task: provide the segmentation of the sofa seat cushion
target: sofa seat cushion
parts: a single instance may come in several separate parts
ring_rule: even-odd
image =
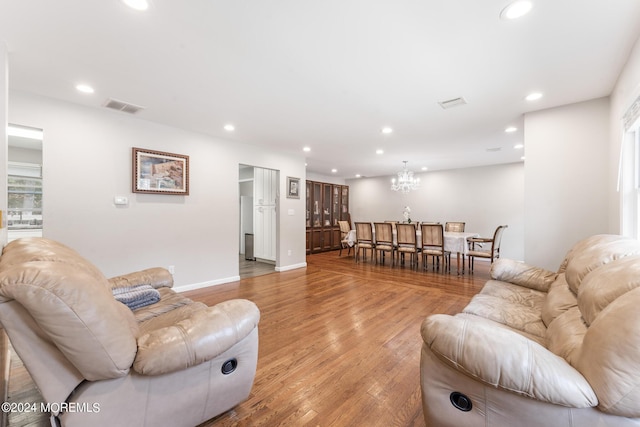
[[[475,296],[463,312],[486,318],[503,324],[509,327],[543,339],[546,333],[546,328],[541,319],[540,313],[547,293],[541,291],[498,280],[488,280],[479,294]]]
[[[518,334],[523,336],[528,339],[546,347],[546,338],[531,334],[524,331],[512,328],[503,323],[499,323],[489,319],[471,314],[465,313],[458,313],[453,317],[458,317],[462,319],[467,319],[475,324],[478,323],[486,323],[491,326],[503,329],[507,329]]]
[[[480,293],[474,296],[469,304],[464,308],[463,312],[486,318],[524,332],[540,337],[544,338],[546,334],[546,328],[541,318],[541,313],[542,299],[530,298],[523,298],[530,305],[527,305],[498,296]],[[512,298],[517,294],[511,293]]]
[[[175,294],[164,298],[151,309],[147,313],[146,319],[139,324],[140,336],[146,334],[150,333],[155,330],[165,328],[188,318],[197,311],[206,310],[207,306],[200,302],[195,302],[188,300],[181,295]],[[178,305],[174,304],[176,300],[173,296],[182,297],[177,301],[185,303]],[[182,298],[188,301],[181,301]],[[149,316],[152,312],[154,316]]]
[[[547,293],[506,282],[493,280],[488,280],[479,294],[488,295],[501,298],[510,302],[537,309],[541,309]]]
[[[134,314],[136,319],[141,325],[145,322],[181,307],[188,305],[196,304],[195,302],[185,297],[181,294],[176,292],[169,288],[158,288],[158,292],[160,293],[160,300],[158,303],[144,307],[135,311]],[[203,303],[196,303],[201,306],[206,307]]]
[[[185,318],[171,325],[150,331],[138,337],[138,351],[132,368],[137,372],[144,375],[161,375],[198,365],[214,358],[241,341],[256,329],[259,321],[260,313],[256,305],[250,301],[241,299],[236,299],[223,302],[211,307],[207,307],[189,312],[186,308],[180,311],[182,315],[187,314]],[[170,313],[165,315],[175,319]]]

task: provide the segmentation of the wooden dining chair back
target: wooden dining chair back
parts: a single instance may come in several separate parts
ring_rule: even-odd
[[[366,253],[367,249],[371,250],[373,255],[375,244],[373,240],[373,233],[372,224],[369,222],[355,222],[356,230],[356,242],[355,257],[355,261],[358,262],[361,249],[363,252],[363,259],[366,259]]]
[[[443,231],[450,232],[464,232],[465,230],[465,222],[446,222],[445,225],[445,230]]]
[[[377,262],[379,254],[381,257],[381,263],[384,264],[385,254],[389,253],[391,257],[392,266],[395,260],[394,254],[395,250],[393,239],[393,228],[391,223],[385,222],[374,222],[375,232],[375,257]]]
[[[417,267],[418,263],[418,254],[419,252],[416,226],[413,224],[397,224],[397,239],[396,254],[399,259],[400,257],[400,262],[404,263],[405,254],[410,254],[410,266],[413,267],[413,266]]]
[[[502,236],[504,231],[509,225],[499,225],[496,229],[492,238],[485,238],[479,237],[469,238],[468,241],[470,244],[470,249],[468,253],[469,263],[469,271],[473,273],[474,261],[475,257],[489,259],[492,264],[495,259],[500,258],[500,249]]]
[[[441,262],[443,265],[443,272],[446,267],[450,268],[450,252],[447,252],[444,247],[444,228],[442,224],[427,224],[423,223],[421,226],[422,252],[423,268],[428,270],[428,256],[432,257],[432,262],[434,270],[439,269]]]
[[[398,223],[398,221],[385,220],[385,221],[383,222],[392,224],[393,231],[396,231],[397,229],[397,227],[396,227]]]
[[[340,229],[341,236],[340,245],[340,250],[339,255],[340,257],[343,249],[348,248],[348,256],[350,253],[351,247],[349,239],[349,233],[352,232],[348,221],[344,221],[340,220],[338,222]]]

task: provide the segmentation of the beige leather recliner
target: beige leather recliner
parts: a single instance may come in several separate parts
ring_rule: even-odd
[[[154,268],[108,280],[96,267],[73,250],[55,241],[37,238],[12,241],[4,249],[0,258],[0,321],[12,344],[52,411],[53,420],[63,426],[195,426],[231,408],[249,396],[257,365],[259,309],[252,302],[245,300],[229,300],[211,307],[188,299],[172,290],[173,278],[164,268]],[[112,288],[147,284],[158,290],[161,297],[159,302],[133,311],[113,297]]]
[[[441,314],[429,316],[422,324],[421,386],[424,416],[427,426],[538,427],[613,427],[640,426],[640,241],[613,235],[596,235],[579,242],[570,250],[556,273],[510,260],[500,259],[492,265],[491,278],[461,313],[452,316]]]

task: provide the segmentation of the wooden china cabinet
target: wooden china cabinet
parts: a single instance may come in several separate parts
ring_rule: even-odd
[[[341,237],[338,221],[343,220],[350,221],[349,210],[349,186],[312,181],[306,181],[306,253],[313,253],[339,249]]]

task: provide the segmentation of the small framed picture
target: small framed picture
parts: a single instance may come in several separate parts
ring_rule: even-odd
[[[292,198],[299,199],[300,197],[300,178],[288,177],[287,178],[287,198]]]
[[[176,154],[144,149],[133,147],[133,156],[132,191],[135,193],[143,193],[177,195],[189,195],[189,157],[185,155]]]

